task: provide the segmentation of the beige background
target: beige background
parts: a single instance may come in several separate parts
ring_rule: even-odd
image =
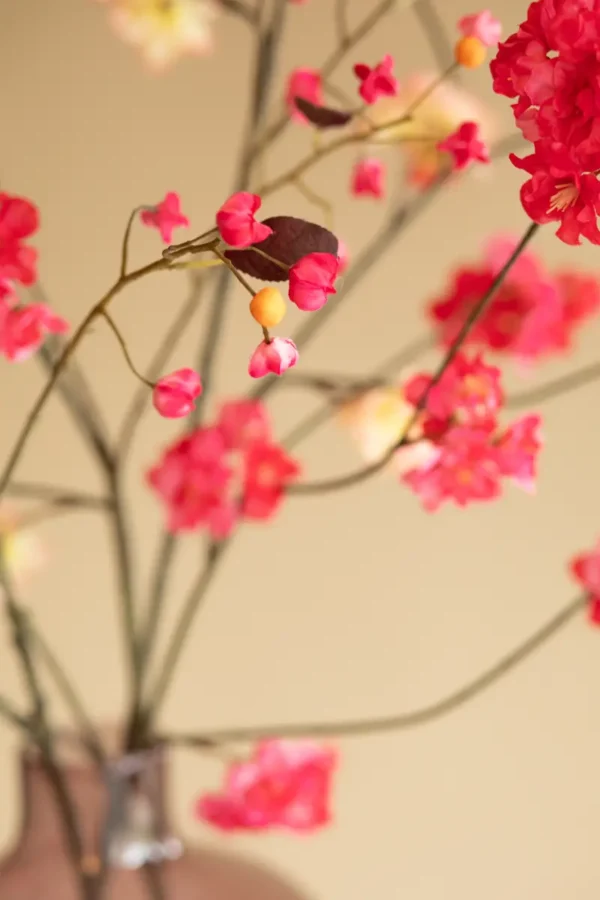
[[[290,501],[273,527],[244,529],[194,632],[163,717],[165,727],[186,729],[284,719],[292,721],[401,711],[432,701],[469,679],[561,607],[576,590],[566,574],[566,559],[600,533],[598,463],[597,385],[544,408],[546,441],[537,498],[511,491],[497,504],[429,516],[385,475],[347,493]],[[597,854],[600,810],[598,685],[600,676],[600,636],[581,620],[498,687],[444,721],[408,733],[345,742],[337,787],[335,826],[311,838],[278,835],[223,839],[224,844],[276,862],[319,897],[342,900],[382,897],[417,900],[596,900],[600,887]],[[124,221],[132,207],[177,189],[198,233],[229,192],[248,74],[248,36],[243,25],[224,16],[216,28],[217,53],[205,60],[185,60],[162,78],[148,74],[137,55],[110,32],[104,8],[89,0],[0,0],[0,83],[2,118],[0,177],[4,188],[31,196],[42,210],[40,277],[55,306],[76,323],[113,280]],[[453,189],[415,224],[303,357],[302,366],[367,372],[379,359],[423,331],[422,304],[444,281],[449,265],[478,256],[481,240],[494,230],[522,231],[526,223],[518,201],[519,175],[503,162],[487,178],[471,179]],[[117,718],[124,696],[112,577],[103,523],[92,514],[65,518],[40,529],[48,548],[49,564],[31,585],[27,599],[99,719]],[[98,485],[93,466],[58,402],[47,409],[18,471],[21,477],[92,489]],[[115,312],[137,361],[143,365],[185,292],[184,277],[163,274],[120,297]],[[151,415],[144,421],[130,466],[130,491],[140,569],[145,579],[157,541],[160,513],[140,474],[177,429]],[[291,10],[280,74],[299,64],[318,65],[330,47],[333,0],[312,0]],[[134,385],[111,338],[99,326],[80,355],[115,428]],[[338,229],[355,253],[382,215],[380,206],[353,202],[346,196],[350,154],[321,167],[312,180],[338,199]],[[400,75],[431,65],[431,54],[410,13],[397,10],[357,56],[371,60],[390,50],[398,58]],[[246,356],[257,334],[237,293],[219,358],[218,389],[224,397],[247,389]],[[220,840],[191,819],[192,797],[219,779],[217,764],[182,753],[177,759],[173,799],[179,827],[194,841]],[[5,454],[41,383],[34,362],[12,367],[2,361],[0,453]],[[330,474],[356,466],[357,458],[345,435],[331,426],[301,451],[310,476]],[[15,738],[0,727],[0,841],[8,843],[16,823]],[[597,267],[596,248],[568,249],[547,230],[537,244],[548,263]],[[600,325],[586,329],[575,359],[541,367],[528,380],[542,380],[595,358]],[[281,434],[300,415],[310,398],[282,390],[271,405]],[[174,606],[194,575],[197,540],[184,539],[180,569],[170,588]],[[269,163],[275,173],[304,151],[308,135],[293,127]],[[511,128],[507,102],[492,97],[487,69],[468,77],[475,92],[499,113],[501,128]],[[316,215],[305,202],[290,191],[270,200],[267,210]],[[18,695],[18,680],[6,641],[0,657],[2,692]],[[135,260],[150,260],[159,250],[154,234],[135,232]],[[200,319],[174,358],[174,366],[192,363],[202,324]],[[522,0],[498,0],[495,10],[510,28],[525,11]],[[466,9],[462,0],[439,0],[449,25]],[[355,13],[373,2],[357,0]],[[523,383],[511,368],[509,383]]]

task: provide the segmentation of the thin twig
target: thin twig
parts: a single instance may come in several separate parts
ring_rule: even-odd
[[[152,383],[158,378],[201,305],[201,297],[206,281],[203,276],[196,274],[190,281],[189,295],[184,301],[178,313],[157,349],[146,371],[146,379]],[[120,461],[124,458],[131,444],[134,434],[147,406],[149,394],[144,384],[139,386],[123,418],[116,444],[116,452]]]
[[[19,482],[12,482],[7,489],[7,494],[14,497],[25,499],[43,500],[55,506],[80,508],[103,509],[110,508],[110,502],[107,498],[69,489],[44,484]]]
[[[115,322],[108,312],[104,310],[101,315],[107,323],[118,342],[128,367],[134,376],[149,389],[154,389],[155,383],[148,380],[138,369],[135,365],[123,336]]]
[[[221,0],[221,5],[225,10],[247,22],[251,26],[256,27],[258,24],[258,16],[255,10],[242,0]]]
[[[453,43],[450,39],[444,24],[437,10],[435,2],[431,0],[415,0],[413,7],[414,13],[424,32],[432,51],[435,60],[438,66],[442,71],[451,66],[454,61]]]
[[[506,407],[516,409],[534,406],[572,391],[600,379],[600,363],[593,363],[576,371],[548,382],[530,390],[517,393],[507,397]]]
[[[582,611],[588,602],[587,597],[578,597],[544,624],[529,637],[492,666],[460,688],[436,702],[409,712],[396,715],[334,722],[270,725],[250,727],[220,729],[198,735],[175,735],[165,738],[168,742],[179,745],[198,746],[256,741],[271,738],[343,738],[362,737],[410,729],[436,721],[467,704],[508,675],[556,635]]]
[[[140,212],[147,207],[139,206],[132,210],[126,224],[126,226],[122,242],[121,261],[119,277],[122,279],[126,276],[127,272],[130,239],[132,227]]]
[[[33,730],[30,720],[15,709],[11,702],[0,695],[0,716],[26,734],[31,737]]]

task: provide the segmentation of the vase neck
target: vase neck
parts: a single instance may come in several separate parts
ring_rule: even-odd
[[[162,750],[154,749],[112,760],[104,767],[89,763],[67,761],[60,765],[60,773],[73,809],[85,857],[98,860],[105,855],[110,866],[135,869],[148,862],[174,858],[180,853],[181,844],[172,837],[168,828],[165,805],[165,759]],[[51,780],[37,753],[28,750],[23,753],[21,762],[24,799],[20,850],[29,853],[36,853],[61,843],[64,835],[61,812]]]

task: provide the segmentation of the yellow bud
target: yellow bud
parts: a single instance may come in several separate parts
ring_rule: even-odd
[[[254,319],[263,327],[268,329],[276,326],[280,323],[284,316],[286,311],[286,306],[285,301],[280,292],[276,289],[272,287],[265,287],[255,294],[250,303],[250,312]]]
[[[462,66],[471,69],[477,68],[485,62],[486,56],[486,47],[476,36],[467,36],[460,39],[457,43],[455,49],[455,60]]]

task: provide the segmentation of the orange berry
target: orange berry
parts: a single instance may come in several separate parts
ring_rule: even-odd
[[[486,48],[480,39],[474,36],[465,36],[458,41],[455,48],[455,60],[462,66],[471,69],[481,66],[485,61],[487,53]]]
[[[279,291],[272,287],[265,287],[256,293],[250,302],[250,312],[254,319],[262,326],[268,329],[276,326],[280,323],[284,316],[286,311],[286,304],[284,299]]]

